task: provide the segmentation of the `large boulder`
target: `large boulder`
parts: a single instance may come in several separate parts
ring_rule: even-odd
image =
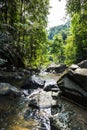
[[[87,60],[83,60],[85,61],[82,61],[79,63],[77,65],[82,68],[87,68]]]
[[[82,68],[78,68],[74,71],[70,71],[70,69],[68,73],[69,77],[70,78],[80,86],[81,86],[82,89],[85,89],[83,90],[87,92],[87,69]]]
[[[85,69],[77,68],[75,71],[69,70],[63,75],[62,75],[58,81],[58,85],[60,89],[61,90],[63,95],[73,100],[73,101],[77,101],[76,102],[83,105],[87,107],[87,69]]]
[[[34,75],[32,76],[24,82],[23,86],[20,88],[25,89],[32,89],[43,88],[45,83],[45,82],[46,81],[38,76]]]
[[[60,73],[64,72],[67,67],[65,64],[61,64],[57,65],[53,65],[49,66],[46,70],[46,72],[56,73]]]
[[[0,95],[10,95],[21,96],[22,94],[22,92],[15,87],[11,85],[8,83],[0,83]]]

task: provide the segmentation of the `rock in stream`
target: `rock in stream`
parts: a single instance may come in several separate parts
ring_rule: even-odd
[[[73,70],[70,69],[63,74],[58,81],[58,85],[60,89],[61,90],[63,95],[73,100],[74,101],[75,101],[79,104],[81,104],[87,107],[87,69],[79,68],[77,68],[77,69],[73,71]]]

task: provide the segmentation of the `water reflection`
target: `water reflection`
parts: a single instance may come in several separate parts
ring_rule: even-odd
[[[26,111],[28,108],[28,100],[24,100],[24,98],[17,99],[9,97],[1,97],[0,95],[0,130],[34,130],[35,127],[38,126],[38,121],[34,119],[27,120],[27,122],[24,118],[24,115]]]

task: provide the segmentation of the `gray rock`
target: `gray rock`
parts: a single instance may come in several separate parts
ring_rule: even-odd
[[[61,90],[63,95],[77,102],[78,103],[83,105],[87,107],[87,69],[84,69],[78,68],[74,71],[70,70],[68,71],[63,75],[62,76],[58,81],[58,85],[60,89]]]
[[[11,85],[8,83],[0,83],[0,95],[10,95],[21,96],[22,94],[22,92],[15,87]]]
[[[53,65],[49,66],[46,70],[46,72],[57,73],[61,73],[65,71],[67,67],[65,64],[61,64],[57,65]]]
[[[82,61],[79,63],[77,65],[82,68],[87,68],[87,60],[83,60],[85,61]]]
[[[72,78],[73,81],[80,85],[80,87],[86,91],[87,93],[87,69],[82,68],[78,68],[74,71],[69,71],[69,74],[68,74],[70,78]]]
[[[32,76],[28,79],[26,80],[24,84],[21,88],[24,89],[32,89],[43,88],[45,83],[45,80],[35,75]]]

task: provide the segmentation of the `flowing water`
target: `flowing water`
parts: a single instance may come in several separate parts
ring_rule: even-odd
[[[31,119],[27,121],[24,119],[24,115],[28,108],[28,101],[23,99],[24,98],[16,99],[9,97],[0,97],[0,130],[30,130],[34,128],[36,127],[34,126],[38,126],[38,124],[37,120],[33,119]]]
[[[29,98],[22,97],[20,98],[8,97],[4,96],[0,96],[0,130],[64,130],[68,130],[68,124],[68,123],[75,124],[75,121],[73,116],[76,115],[77,115],[77,117],[75,116],[77,118],[83,123],[84,129],[81,125],[82,129],[79,128],[81,127],[78,127],[78,129],[69,129],[70,130],[87,130],[86,128],[87,124],[86,122],[87,120],[87,114],[85,110],[81,109],[75,105],[66,101],[62,99],[63,100],[56,100],[58,101],[60,106],[53,107],[53,108],[49,105],[52,99],[51,99],[52,94],[54,94],[54,98],[57,93],[45,92],[42,89],[41,93],[42,92],[40,96],[39,95],[40,105],[48,105],[48,107],[44,107],[40,108],[30,107],[29,104]],[[52,127],[51,126],[49,117],[52,115],[54,116],[54,115],[58,113],[60,113],[56,116],[58,116],[60,120],[59,121],[60,124],[65,125],[64,127],[60,127],[60,129]],[[51,74],[41,74],[40,76],[44,78],[47,82],[57,81],[59,75]],[[52,126],[53,126],[57,124],[57,119],[54,119],[53,122]],[[73,115],[72,116],[72,117],[69,116]],[[65,128],[66,125],[66,129]],[[77,125],[76,127],[77,128]]]
[[[2,96],[0,96],[0,130],[48,130],[52,129],[50,127],[50,122],[48,117],[49,117],[51,113],[51,109],[50,107],[38,109],[29,107],[28,104],[29,104],[29,100],[28,98],[20,97],[22,98],[17,98]],[[40,101],[41,99],[44,105],[44,100],[45,98],[45,102],[46,104],[46,99],[47,101],[49,105],[49,101],[48,101],[51,98],[51,94],[49,97],[46,98],[44,95],[43,93],[41,97],[40,95]],[[46,74],[44,74],[44,76],[41,75],[44,79],[48,81],[48,80],[52,79],[53,75],[49,75],[49,79],[48,77],[47,79],[48,75]],[[55,76],[54,80],[56,78],[57,80],[57,78],[55,75],[54,78]],[[48,100],[47,98],[49,98]]]

